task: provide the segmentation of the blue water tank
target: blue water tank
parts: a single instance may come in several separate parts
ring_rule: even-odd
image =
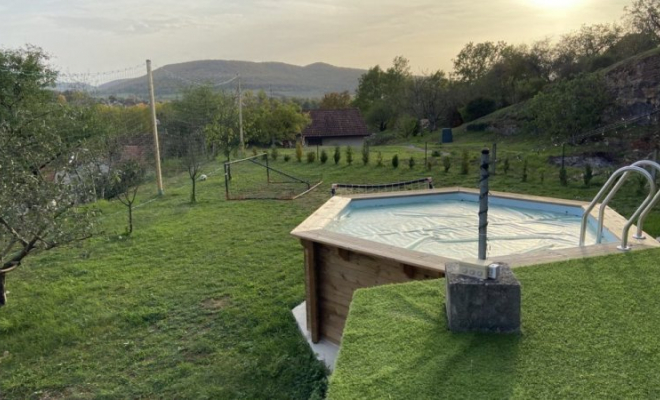
[[[442,131],[442,143],[452,143],[453,141],[453,136],[452,129],[450,128],[443,128]]]

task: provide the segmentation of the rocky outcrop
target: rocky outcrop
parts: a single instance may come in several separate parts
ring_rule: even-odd
[[[615,107],[609,110],[603,117],[603,122],[608,123],[636,117],[647,114],[660,108],[660,50],[653,50],[616,65],[605,71],[604,77],[608,89],[615,99]]]

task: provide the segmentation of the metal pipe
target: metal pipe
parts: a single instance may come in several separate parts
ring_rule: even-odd
[[[651,211],[660,200],[660,189],[654,197],[650,204],[643,210],[638,219],[637,224],[637,232],[632,236],[635,238],[641,240],[646,238],[643,234],[643,224],[646,218]],[[654,161],[648,160],[642,160],[632,164],[634,166],[639,166],[641,165],[654,167],[653,168],[652,172],[660,171],[660,164]],[[652,177],[655,183],[655,174],[651,173]]]
[[[489,188],[488,184],[489,176],[489,149],[483,149],[482,152],[480,170],[481,174],[480,181],[480,194],[479,198],[480,202],[479,209],[479,226],[478,257],[481,261],[486,259],[487,248],[488,202],[488,196]]]
[[[599,201],[612,185],[618,177],[629,171],[635,171],[640,173],[648,179],[651,190],[650,195],[641,205],[646,206],[655,193],[655,185],[650,174],[642,168],[635,166],[626,166],[615,171],[597,194],[585,210],[581,222],[579,242],[580,247],[584,246],[587,224],[590,213]],[[599,217],[598,226],[598,232],[602,232],[602,226],[603,220]],[[622,181],[630,175],[621,176],[620,184],[623,185]],[[604,201],[602,205],[608,205]],[[625,239],[627,242],[627,237]]]

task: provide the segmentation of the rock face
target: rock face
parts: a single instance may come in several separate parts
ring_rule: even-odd
[[[660,107],[660,51],[654,50],[645,56],[641,56],[629,62],[625,62],[607,71],[605,75],[605,81],[608,88],[616,100],[616,109],[608,112],[603,117],[605,123],[611,123],[623,119],[627,119],[650,113]]]

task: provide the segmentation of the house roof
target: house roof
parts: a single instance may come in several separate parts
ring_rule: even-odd
[[[358,109],[351,109],[327,110],[311,110],[309,113],[312,123],[304,129],[302,133],[302,137],[323,137],[368,136],[372,134],[363,119]]]

